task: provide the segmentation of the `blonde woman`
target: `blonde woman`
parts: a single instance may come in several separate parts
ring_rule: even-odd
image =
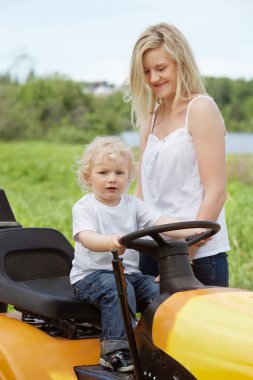
[[[173,25],[162,23],[148,27],[140,36],[133,49],[130,73],[130,95],[132,103],[132,121],[135,126],[140,127],[140,156],[136,195],[147,203],[154,210],[182,220],[206,220],[217,221],[221,226],[221,231],[217,234],[202,248],[194,247],[191,251],[192,266],[196,277],[205,285],[228,286],[228,267],[226,251],[230,250],[225,218],[224,205],[226,198],[226,169],[225,142],[226,130],[222,116],[214,100],[207,94],[191,49],[183,34]],[[148,257],[140,255],[140,268],[142,272],[157,275],[158,267],[154,272],[155,265]]]

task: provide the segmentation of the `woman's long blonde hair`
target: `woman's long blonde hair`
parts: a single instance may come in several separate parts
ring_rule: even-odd
[[[128,92],[125,97],[126,100],[130,99],[132,103],[131,115],[132,125],[139,127],[146,121],[148,114],[153,112],[155,105],[159,101],[152,92],[149,87],[145,82],[144,78],[143,63],[143,55],[148,50],[163,47],[173,61],[174,60],[177,66],[177,83],[176,94],[174,104],[181,98],[187,99],[192,97],[195,94],[205,94],[206,92],[199,70],[190,46],[183,34],[174,26],[166,23],[161,23],[149,27],[141,34],[136,43],[133,50],[131,62]]]

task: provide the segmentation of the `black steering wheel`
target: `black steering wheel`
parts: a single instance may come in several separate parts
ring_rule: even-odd
[[[123,236],[119,240],[120,244],[127,246],[129,248],[135,248],[137,242],[140,247],[142,246],[157,247],[156,241],[160,246],[168,245],[171,240],[167,240],[160,235],[162,232],[166,232],[184,229],[197,228],[204,228],[208,230],[198,235],[191,235],[185,239],[186,244],[189,247],[204,239],[206,239],[211,236],[217,233],[220,229],[220,225],[217,223],[209,221],[188,221],[186,222],[181,222],[166,224],[138,230]],[[140,239],[146,236],[150,236],[154,241]]]

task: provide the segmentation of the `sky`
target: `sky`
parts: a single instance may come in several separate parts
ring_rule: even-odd
[[[29,71],[33,69],[36,75],[43,76],[59,73],[71,79],[89,82],[106,81],[111,84],[121,85],[128,76],[131,55],[134,44],[143,30],[150,25],[162,22],[171,23],[178,27],[186,37],[192,48],[202,75],[207,76],[253,79],[253,0],[247,0],[0,0],[0,75],[8,72],[20,80],[25,79]]]

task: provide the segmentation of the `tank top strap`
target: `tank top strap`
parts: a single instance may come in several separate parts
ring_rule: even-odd
[[[200,98],[205,98],[212,99],[209,95],[201,94],[198,95],[194,97],[193,98],[189,103],[187,108],[185,120],[185,127],[187,130],[188,132],[188,117],[189,111],[191,106],[194,101]]]
[[[157,115],[158,104],[155,105],[157,106],[155,106],[151,121],[150,130],[150,134],[152,133],[154,128]]]

